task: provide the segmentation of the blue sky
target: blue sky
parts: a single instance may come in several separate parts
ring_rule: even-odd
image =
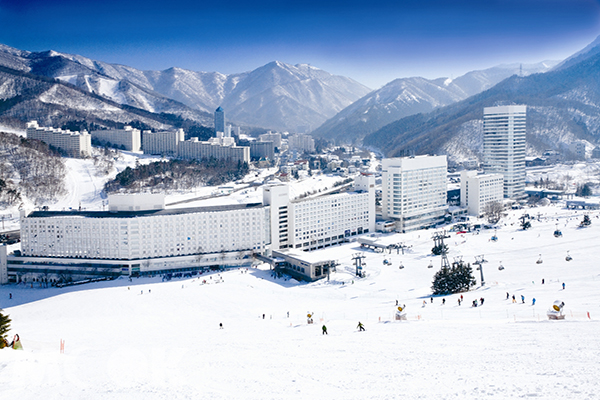
[[[600,35],[600,2],[596,0],[460,0],[380,1],[374,2],[349,0],[341,2],[307,0],[299,2],[260,0],[249,1],[121,0],[88,1],[76,0],[0,0],[0,43],[30,51],[53,50],[81,55],[103,61],[123,64],[146,70],[158,70],[175,66],[191,70],[230,73],[249,71],[274,60],[295,64],[308,63],[332,73],[350,77],[372,88],[377,88],[396,78],[415,76],[430,78],[460,75],[471,70],[487,68],[498,64],[518,62],[528,63],[551,59],[563,59],[584,47]]]

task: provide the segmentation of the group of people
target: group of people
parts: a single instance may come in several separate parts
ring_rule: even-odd
[[[364,325],[359,321],[357,327],[358,330],[361,331],[365,331]],[[322,328],[322,335],[328,335],[328,333],[326,325],[323,325]]]

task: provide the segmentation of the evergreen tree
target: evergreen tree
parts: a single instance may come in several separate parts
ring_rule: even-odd
[[[0,348],[3,348],[5,344],[6,339],[6,335],[10,328],[11,318],[10,320],[9,316],[4,314],[2,309],[0,309]]]
[[[435,274],[432,286],[433,294],[437,295],[441,294],[443,295],[467,291],[476,284],[476,281],[472,274],[472,269],[469,265],[462,262],[453,263],[452,267],[443,267]]]

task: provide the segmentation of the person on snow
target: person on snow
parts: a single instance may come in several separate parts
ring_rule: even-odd
[[[512,303],[516,303],[516,300],[515,295],[512,295]]]
[[[433,297],[430,297],[430,302],[433,303]]]
[[[357,327],[359,330],[360,331],[365,331],[364,325],[359,321]]]
[[[458,302],[459,307],[461,304],[461,300],[459,297]]]
[[[507,291],[506,295],[506,299],[509,299],[509,294]]]
[[[442,305],[446,304],[445,303],[445,298],[443,298],[442,301]]]
[[[323,325],[322,328],[322,333],[323,335],[328,334],[327,329],[325,325]]]
[[[532,306],[534,306],[536,301],[536,300],[534,297],[532,300]]]
[[[563,281],[562,285],[562,289],[565,290],[565,284]]]
[[[483,305],[484,301],[484,300],[483,296],[481,299],[480,297],[480,305]]]
[[[521,299],[523,304],[525,303],[525,299],[524,295],[521,295]]]
[[[477,300],[473,300],[472,306],[475,307],[477,307]]]

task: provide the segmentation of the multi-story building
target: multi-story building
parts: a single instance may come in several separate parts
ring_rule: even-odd
[[[305,250],[312,250],[326,247],[346,241],[349,237],[364,233],[375,231],[375,198],[374,177],[369,175],[359,175],[355,181],[355,191],[291,201],[289,197],[289,187],[285,185],[276,185],[265,188],[263,202],[271,207],[270,228],[272,233],[271,240],[271,249],[276,250],[290,248]]]
[[[586,156],[586,143],[583,141],[576,141],[569,144],[569,152],[578,160],[585,160]]]
[[[224,133],[226,129],[226,125],[225,114],[224,110],[220,106],[215,110],[214,114],[214,118],[215,132],[222,132]]]
[[[179,143],[185,141],[185,134],[182,128],[174,131],[162,131],[158,132],[144,131],[142,137],[143,150],[145,154],[173,156],[177,155]]]
[[[68,130],[57,129],[49,127],[40,127],[36,121],[27,122],[26,129],[26,135],[28,139],[37,139],[64,152],[71,157],[86,157],[91,156],[91,136],[87,131],[79,132],[72,132]]]
[[[274,133],[270,131],[268,133],[259,135],[259,140],[262,141],[270,141],[274,143],[274,147],[279,148],[281,148],[281,143],[282,139],[280,133]]]
[[[383,219],[396,221],[396,231],[402,232],[434,226],[443,221],[447,208],[447,163],[446,156],[415,156],[400,158],[390,158],[382,160],[382,213]]]
[[[504,198],[519,199],[525,197],[525,157],[526,135],[526,105],[513,105],[511,106],[484,107],[483,142],[483,167],[486,174],[501,173],[504,178]]]
[[[309,153],[315,151],[315,144],[314,140],[310,135],[302,134],[297,134],[288,136],[288,147],[292,150],[296,150]]]
[[[273,142],[269,141],[251,141],[250,144],[250,155],[252,160],[264,158],[270,160],[274,160],[274,146]]]
[[[486,174],[478,175],[476,171],[461,171],[461,187],[460,192],[461,206],[467,208],[467,214],[475,216],[479,216],[483,214],[487,205],[493,202],[503,202],[503,196],[504,179],[502,174]]]
[[[226,160],[233,161],[250,162],[250,148],[245,146],[227,145],[223,145],[218,141],[207,141],[209,142],[198,141],[198,138],[194,137],[188,140],[180,142],[178,146],[178,157],[182,159],[205,159],[214,158],[218,160]],[[231,138],[224,138],[229,139],[234,140]]]
[[[109,143],[128,151],[140,151],[141,147],[141,137],[140,130],[133,128],[130,126],[125,126],[124,129],[115,129],[97,130],[91,131],[91,135],[92,139],[97,140],[100,144],[104,145]]]
[[[164,195],[125,196],[114,195],[109,197],[110,211],[36,211],[21,217],[21,246],[22,256],[18,258],[17,272],[25,273],[39,271],[39,267],[55,275],[66,269],[72,272],[83,269],[79,274],[100,275],[104,272],[121,275],[123,267],[126,274],[162,272],[179,268],[188,268],[215,265],[237,265],[249,262],[247,258],[253,253],[263,253],[270,243],[269,208],[260,203],[227,205],[180,209],[164,209]]]

